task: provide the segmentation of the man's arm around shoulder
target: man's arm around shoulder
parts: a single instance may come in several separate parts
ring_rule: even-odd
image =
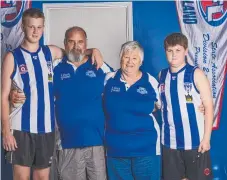
[[[58,59],[62,59],[64,55],[64,50],[54,45],[48,45],[49,49],[50,49],[53,61]]]

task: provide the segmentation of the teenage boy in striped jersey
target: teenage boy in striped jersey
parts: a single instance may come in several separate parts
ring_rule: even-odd
[[[188,42],[187,37],[180,33],[174,33],[166,37],[164,43],[167,59],[169,64],[169,68],[162,70],[159,75],[159,90],[162,102],[162,117],[163,121],[162,128],[162,175],[164,180],[208,180],[212,179],[211,164],[209,151],[210,149],[210,142],[213,120],[213,104],[210,85],[203,71],[196,67],[189,65],[185,59],[188,52]],[[204,115],[197,107],[202,103],[205,109]]]
[[[22,29],[24,33],[24,40],[20,46],[11,52],[8,52],[4,58],[2,66],[1,107],[1,115],[3,142],[3,146],[6,151],[6,160],[13,164],[13,176],[14,180],[26,180],[30,179],[30,168],[33,167],[33,180],[49,180],[49,169],[52,159],[55,142],[54,130],[55,126],[54,121],[54,106],[53,83],[53,71],[52,60],[63,58],[63,53],[61,49],[55,46],[40,46],[39,41],[43,33],[44,27],[44,14],[38,9],[31,8],[24,12],[22,18]],[[25,93],[26,99],[20,110],[11,118],[9,116],[10,112],[9,107],[9,94],[12,87],[12,84]],[[99,67],[102,63],[101,59]]]

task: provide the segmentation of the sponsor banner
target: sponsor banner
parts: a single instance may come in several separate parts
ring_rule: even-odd
[[[176,1],[177,10],[182,33],[183,33],[188,37],[189,41],[189,54],[187,58],[190,63],[200,67],[204,72],[208,78],[211,86],[214,105],[214,114],[215,120],[213,126],[216,130],[219,126],[224,86],[226,75],[227,45],[227,30],[227,1],[221,1],[217,0],[209,1],[196,1],[190,0],[188,1]]]
[[[16,47],[20,45],[23,39],[24,35],[21,29],[21,21],[23,12],[30,7],[31,7],[31,1],[19,0],[1,0],[1,60],[2,60],[6,52],[16,48]]]

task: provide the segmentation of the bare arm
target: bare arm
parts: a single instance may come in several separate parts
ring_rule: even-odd
[[[12,54],[13,53],[7,53],[3,61],[1,75],[1,119],[2,126],[3,142],[4,149],[5,149],[8,151],[16,150],[14,149],[17,148],[17,147],[15,139],[12,135],[10,131],[9,114],[10,114],[9,107],[9,96],[11,88],[11,82],[12,84],[11,78],[12,72],[13,74],[14,64],[14,58]]]
[[[195,84],[200,93],[202,102],[205,109],[205,126],[203,139],[200,144],[199,151],[204,152],[210,149],[210,141],[213,123],[213,119],[214,117],[213,112],[214,114],[213,106],[213,102],[211,90],[209,82],[203,71],[197,68],[195,71],[194,76]]]
[[[100,67],[104,64],[103,62],[103,58],[101,52],[100,53],[99,49],[93,48],[89,49],[87,49],[85,53],[87,54],[85,55],[92,55],[91,59],[92,57],[92,64],[96,64],[97,69],[102,68]]]
[[[50,45],[48,46],[50,49],[53,61],[58,59],[62,59],[65,53],[64,54],[64,50],[54,45]]]

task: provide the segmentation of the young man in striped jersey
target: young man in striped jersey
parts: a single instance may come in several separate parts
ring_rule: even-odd
[[[203,71],[196,67],[189,65],[185,59],[188,52],[188,42],[187,37],[180,33],[174,33],[166,37],[164,44],[167,58],[169,64],[169,68],[165,69],[160,72],[159,79],[160,82],[159,89],[162,102],[162,117],[163,121],[162,128],[162,175],[164,180],[208,180],[212,179],[211,164],[209,152],[210,148],[210,142],[213,120],[213,105],[210,85]],[[204,114],[196,108],[202,103],[205,109],[205,114]]]
[[[54,105],[53,82],[53,71],[52,60],[63,58],[63,53],[61,49],[55,46],[40,46],[39,41],[43,33],[44,25],[44,15],[40,10],[31,8],[24,12],[22,18],[22,29],[24,33],[24,40],[20,46],[13,51],[7,53],[3,61],[2,68],[2,88],[1,114],[3,142],[3,148],[7,151],[6,155],[7,161],[13,164],[13,176],[14,180],[26,180],[30,179],[30,168],[33,167],[33,180],[49,180],[49,167],[52,161],[53,152],[55,141],[54,130],[55,126],[54,121]],[[23,91],[26,97],[24,104],[17,108],[17,113],[12,117],[9,116],[10,112],[9,103],[9,94],[12,87],[12,83],[14,87]]]

